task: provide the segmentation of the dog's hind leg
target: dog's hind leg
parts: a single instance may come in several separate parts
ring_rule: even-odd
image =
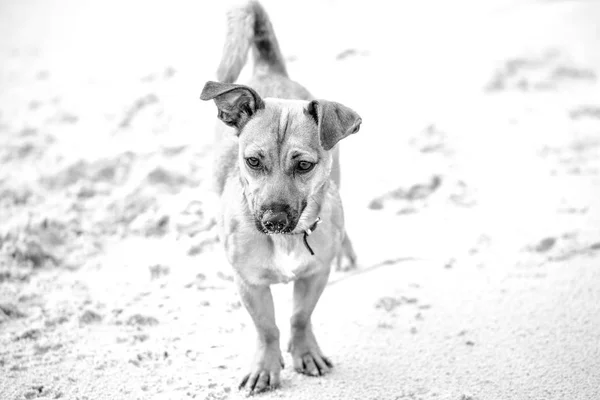
[[[350,239],[347,232],[345,232],[344,239],[340,250],[336,257],[336,271],[349,270],[356,268],[356,261],[357,257]],[[331,178],[339,190],[341,178],[340,157],[340,153],[339,146],[337,146],[333,149],[334,153],[333,162],[331,172]],[[343,262],[347,259],[347,263]]]
[[[324,356],[319,347],[312,329],[311,316],[316,305],[326,285],[329,274],[329,267],[326,270],[312,276],[296,280],[294,284],[294,289],[293,300],[294,304],[293,313],[291,319],[291,334],[288,349],[292,356],[294,369],[298,372],[308,375],[315,376],[323,375],[328,372],[333,366],[330,360]]]
[[[356,263],[357,257],[355,252],[351,240],[346,232],[340,251],[336,257],[336,271],[347,271],[356,268]],[[344,265],[344,260],[348,261]]]

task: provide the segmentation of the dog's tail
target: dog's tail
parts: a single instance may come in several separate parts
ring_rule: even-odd
[[[227,15],[227,34],[224,46],[222,57],[217,73],[218,81],[232,83],[236,81],[247,60],[248,48],[253,47],[254,65],[255,71],[260,70],[285,76],[287,77],[287,73],[284,60],[279,48],[278,42],[268,15],[262,6],[258,1],[250,0],[239,6],[230,9]]]

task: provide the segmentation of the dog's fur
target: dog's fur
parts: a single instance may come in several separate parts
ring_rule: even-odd
[[[219,119],[224,123],[217,133],[214,186],[222,201],[218,225],[228,259],[235,271],[235,278],[242,301],[254,321],[258,334],[258,346],[249,372],[244,377],[239,387],[247,386],[251,394],[279,386],[283,363],[270,288],[271,284],[294,281],[294,306],[291,321],[291,336],[288,349],[292,356],[294,368],[299,372],[316,376],[328,372],[332,364],[319,348],[311,327],[311,315],[326,284],[333,261],[345,256],[354,264],[355,258],[350,241],[345,232],[342,206],[338,191],[339,180],[338,141],[359,129],[361,120],[357,113],[342,104],[324,100],[314,100],[305,88],[288,78],[284,60],[267,14],[258,2],[252,1],[231,10],[228,16],[228,32],[218,73],[219,82],[207,82],[200,98],[215,101]],[[254,56],[254,74],[247,86],[234,83],[245,63],[250,47]],[[318,216],[323,223],[313,230]],[[304,242],[305,237],[311,249]]]

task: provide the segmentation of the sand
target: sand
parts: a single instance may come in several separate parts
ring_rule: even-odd
[[[259,396],[265,399],[600,399],[600,31],[600,3],[591,1],[426,1],[405,3],[343,1],[265,2],[293,77],[319,97],[339,101],[359,111],[364,122],[360,133],[343,141],[342,186],[348,229],[359,257],[357,270],[334,272],[314,315],[314,326],[322,348],[335,364],[332,374],[317,379],[293,373],[288,353],[280,390]],[[250,359],[254,337],[253,326],[240,303],[214,230],[214,201],[208,190],[215,107],[198,99],[203,84],[214,77],[224,33],[224,5],[206,1],[145,2],[5,0],[0,7],[0,399],[234,399],[246,396],[236,388]],[[274,288],[283,344],[287,341],[291,285]]]

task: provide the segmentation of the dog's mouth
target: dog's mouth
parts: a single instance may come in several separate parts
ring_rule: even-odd
[[[283,234],[291,234],[296,228],[300,219],[300,217],[306,206],[306,202],[303,202],[300,212],[287,207],[284,209],[275,209],[277,210],[270,209],[262,210],[255,214],[255,227],[261,232],[268,235]]]
[[[257,228],[260,232],[264,234],[269,235],[288,234],[286,235],[292,234],[292,233],[295,228],[288,228],[280,230],[270,230],[266,228],[258,221],[257,222]]]
[[[265,213],[260,213],[264,215],[255,216],[255,225],[258,230],[263,233],[268,235],[283,234],[291,234],[296,227],[299,219],[299,217],[295,217],[291,215],[286,215],[287,222],[279,222],[275,216],[276,221],[269,220],[269,215],[264,216]]]

